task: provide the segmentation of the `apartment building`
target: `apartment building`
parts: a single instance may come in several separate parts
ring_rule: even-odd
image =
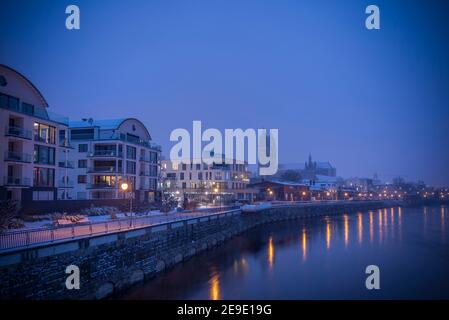
[[[133,118],[125,118],[127,119],[103,120],[83,119],[82,121],[70,122],[69,128],[70,132],[70,141],[75,151],[72,158],[75,167],[71,172],[70,181],[74,181],[75,185],[72,197],[79,200],[112,199],[121,199],[127,195],[120,188],[123,181],[128,184],[134,197],[141,202],[152,202],[156,200],[158,189],[159,159],[161,147],[153,142],[149,132],[142,122]]]
[[[162,180],[162,187],[164,192],[171,194],[181,202],[188,201],[194,201],[203,204],[221,205],[231,203],[235,201],[251,202],[253,200],[256,190],[248,188],[249,180],[249,173],[247,164],[238,164],[234,162],[233,164],[227,164],[223,158],[222,162],[208,165],[204,163],[196,164],[191,163],[189,164],[166,160],[161,160]]]
[[[15,70],[5,65],[0,65],[0,200],[13,200],[22,205],[32,206],[32,202],[53,200],[65,198],[68,192],[73,186],[67,180],[68,175],[73,166],[69,160],[71,149],[67,139],[68,131],[68,119],[54,114],[48,111],[48,104],[43,96],[30,80]]]

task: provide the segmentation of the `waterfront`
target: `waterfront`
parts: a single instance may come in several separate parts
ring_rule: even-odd
[[[449,298],[449,250],[448,231],[449,215],[447,206],[407,208],[399,207],[328,217],[268,224],[249,231],[227,242],[222,246],[198,255],[118,297],[124,299],[352,299],[406,299]],[[380,267],[380,290],[369,291],[365,287],[365,267],[371,263]]]

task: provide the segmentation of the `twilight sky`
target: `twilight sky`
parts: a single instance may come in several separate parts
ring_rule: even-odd
[[[400,174],[408,180],[423,179],[431,185],[449,185],[449,33],[449,2],[444,0],[420,1],[334,1],[264,0],[142,1],[48,1],[2,0],[0,4],[0,62],[15,68],[26,76],[39,88],[50,104],[50,110],[77,120],[84,117],[103,118],[136,117],[145,123],[156,142],[162,145],[166,156],[172,144],[168,137],[174,128],[192,128],[192,120],[202,120],[203,128],[279,128],[280,163],[304,162],[310,151],[316,160],[331,160],[340,176],[371,176],[375,173],[386,180]],[[381,13],[381,30],[369,31],[364,27],[365,7],[370,4],[379,5]],[[81,13],[81,29],[75,32],[65,29],[65,7],[70,4],[79,5]]]

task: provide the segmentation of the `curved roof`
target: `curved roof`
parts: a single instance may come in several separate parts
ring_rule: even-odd
[[[43,106],[48,107],[48,103],[47,102],[42,94],[32,82],[22,74],[16,70],[6,65],[2,64],[0,64],[0,67],[7,69],[13,72],[23,79],[38,96],[42,102]]]
[[[149,137],[149,140],[152,140],[151,136],[148,130],[144,124],[139,120],[135,118],[121,118],[117,119],[112,119],[100,120],[88,119],[80,121],[70,121],[69,123],[69,127],[72,128],[98,127],[103,130],[113,130],[117,129],[126,121],[131,120],[136,121],[141,124],[146,131]],[[91,122],[88,121],[91,120]]]

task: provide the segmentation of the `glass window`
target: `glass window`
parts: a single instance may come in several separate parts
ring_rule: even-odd
[[[81,184],[85,184],[87,181],[87,176],[85,175],[78,175],[78,183]]]
[[[135,174],[136,172],[136,163],[132,161],[126,161],[126,172],[130,174]]]
[[[34,136],[36,141],[53,144],[57,143],[56,142],[56,128],[52,126],[48,126],[48,125],[35,122],[34,125]]]
[[[78,168],[87,168],[87,160],[83,159],[79,160],[78,161]]]
[[[33,105],[26,103],[23,102],[22,105],[22,112],[27,114],[32,115],[34,114],[34,105]]]
[[[71,129],[70,131],[71,139],[74,140],[92,140],[94,137],[94,129]]]
[[[132,159],[136,159],[136,148],[131,146],[127,146],[127,158]]]
[[[88,150],[88,145],[86,144],[79,144],[78,147],[78,151],[81,152],[87,152]]]
[[[54,185],[54,169],[48,168],[35,167],[34,169],[33,167],[33,185],[36,186],[53,187]]]
[[[54,165],[55,163],[55,148],[37,145],[34,145],[34,162],[36,163]]]

